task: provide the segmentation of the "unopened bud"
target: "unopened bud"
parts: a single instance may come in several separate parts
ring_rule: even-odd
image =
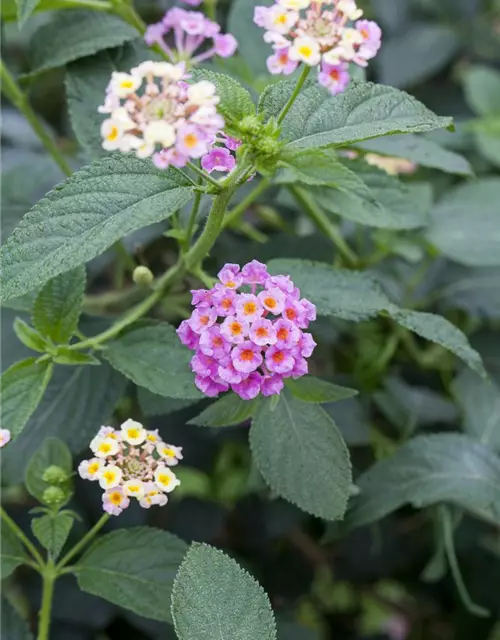
[[[148,267],[144,266],[139,266],[134,269],[133,274],[133,281],[138,285],[142,286],[147,287],[151,285],[154,279],[154,275]]]
[[[68,475],[66,471],[60,467],[56,465],[50,465],[44,472],[42,476],[42,480],[47,483],[53,485],[57,485],[62,484],[68,480]]]
[[[253,116],[245,116],[240,122],[238,127],[241,132],[248,135],[253,136],[260,135],[262,131],[262,123],[257,116],[251,115]]]
[[[61,504],[65,501],[66,497],[66,493],[60,487],[52,486],[44,490],[42,497],[42,501],[46,504],[52,506],[57,506]]]

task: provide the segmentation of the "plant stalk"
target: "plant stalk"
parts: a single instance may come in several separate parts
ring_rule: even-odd
[[[22,543],[29,552],[36,562],[38,567],[43,568],[45,564],[43,559],[33,543],[29,539],[14,521],[10,517],[6,512],[4,508],[0,506],[0,515],[2,520]]]
[[[305,65],[299,78],[292,94],[280,113],[277,120],[277,124],[280,125],[281,124],[291,108],[300,92],[311,70],[311,67]]]
[[[232,209],[228,213],[223,222],[223,228],[235,226],[241,217],[249,207],[259,196],[267,190],[271,184],[271,180],[268,178],[263,178],[245,198]]]
[[[47,566],[43,574],[42,601],[39,617],[38,640],[49,640],[51,617],[52,603],[56,576],[53,563]]]
[[[81,539],[57,564],[55,568],[57,574],[67,565],[70,560],[74,557],[89,543],[108,521],[110,517],[109,513],[104,513],[99,520]]]

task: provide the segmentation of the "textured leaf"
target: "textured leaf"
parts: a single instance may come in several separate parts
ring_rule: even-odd
[[[24,551],[22,544],[9,527],[8,528],[2,520],[1,525],[1,545],[0,549],[1,569],[1,575],[2,579],[7,578],[15,569],[26,561],[27,557]],[[3,611],[2,613],[2,620],[3,618]]]
[[[53,357],[53,361],[57,364],[68,365],[99,365],[102,363],[96,357],[90,354],[79,351],[73,350],[68,347],[58,347],[57,354]]]
[[[40,0],[16,0],[17,8],[17,13],[18,25],[20,29],[23,27],[26,22],[31,16],[39,4]]]
[[[391,87],[369,83],[361,83],[350,86],[344,93],[337,96],[331,96],[327,90],[319,86],[308,87],[300,94],[283,122],[282,135],[288,141],[291,148],[303,148],[347,145],[354,142],[390,134],[403,133],[417,133],[452,126],[452,119],[437,116],[414,98],[407,94]]]
[[[19,435],[36,409],[46,389],[52,375],[53,365],[48,361],[37,363],[35,358],[29,358],[11,366],[1,377],[2,403],[2,425],[11,431],[13,439]]]
[[[266,482],[277,494],[300,507],[304,511],[328,520],[335,520],[342,517],[346,509],[351,481],[351,469],[348,450],[334,422],[321,407],[300,401],[287,393],[282,393],[276,408],[268,398],[261,403],[256,413],[250,432],[250,443],[255,462]]]
[[[493,381],[485,381],[470,371],[465,370],[453,381],[452,388],[457,403],[461,408],[464,414],[464,430],[472,437],[476,438],[483,444],[500,451],[500,387]]]
[[[30,42],[29,55],[32,65],[32,73],[37,73],[62,66],[77,59],[92,55],[104,49],[115,47],[137,38],[137,31],[117,16],[103,12],[65,10],[54,13],[51,21],[41,26],[33,36]]]
[[[293,396],[305,402],[318,403],[334,402],[350,398],[357,395],[359,391],[349,388],[340,386],[312,376],[308,375],[295,380],[291,378],[286,381],[286,385]]]
[[[172,616],[178,640],[276,640],[276,627],[274,617],[268,597],[257,581],[238,565],[236,561],[219,550],[207,545],[194,544],[189,549],[176,577],[172,594]]]
[[[235,80],[230,76],[205,69],[195,69],[190,72],[194,82],[206,80],[215,84],[220,101],[216,109],[223,115],[227,122],[237,125],[244,117],[255,113],[255,108],[250,93]]]
[[[244,400],[234,393],[230,393],[217,400],[208,407],[200,414],[190,420],[188,424],[192,424],[204,427],[223,427],[227,426],[238,425],[250,419],[255,412],[259,403],[259,399],[248,400]]]
[[[25,480],[26,489],[32,495],[41,503],[44,491],[51,485],[43,480],[44,473],[49,466],[55,465],[59,467],[69,474],[72,472],[72,456],[66,444],[59,439],[50,437],[44,440],[40,447],[36,451],[31,458],[26,469]]]
[[[72,516],[63,512],[55,514],[49,513],[33,519],[31,523],[32,529],[34,534],[43,547],[49,551],[55,560],[58,557],[70,533],[74,520]]]
[[[103,598],[117,605],[153,620],[171,621],[170,613],[168,605],[175,576],[187,549],[186,543],[170,533],[149,527],[137,527],[129,529],[117,531],[104,535],[90,547],[75,567],[79,587],[84,591]]]
[[[416,135],[407,134],[389,136],[366,141],[356,144],[357,147],[366,151],[388,156],[405,158],[421,166],[438,169],[450,173],[461,175],[472,175],[473,171],[465,157],[442,147],[435,142],[424,137]]]
[[[463,185],[449,191],[431,211],[431,223],[426,234],[429,241],[433,244],[447,257],[463,264],[473,266],[500,266],[500,232],[498,206],[500,199],[500,180],[496,178],[487,178],[473,183]]]
[[[468,104],[478,115],[483,116],[500,115],[500,73],[490,67],[474,65],[465,70],[463,77],[465,94]]]
[[[390,458],[380,461],[357,479],[356,483],[360,490],[359,496],[353,499],[345,521],[347,526],[355,527],[377,521],[407,503],[420,508],[443,502],[456,504],[475,513],[480,512],[496,522],[500,523],[500,460],[497,455],[467,436],[453,433],[444,433],[418,437],[405,444]]]
[[[357,175],[350,171],[339,159],[335,149],[307,149],[293,150],[285,150],[279,164],[279,170],[274,181],[280,184],[294,184],[298,182],[312,186],[330,186],[339,188],[343,186],[349,190],[362,189],[364,185]]]
[[[203,394],[194,386],[194,375],[191,371],[189,365],[192,354],[186,347],[182,345],[173,326],[164,323],[151,326],[132,328],[123,335],[110,343],[103,355],[113,367],[122,373],[136,384],[145,387],[154,393],[171,398],[186,399],[202,398]]]
[[[1,609],[2,613],[1,618],[1,636],[7,640],[34,640],[34,636],[31,634],[28,622],[22,618],[5,597],[2,597],[1,604]]]
[[[68,343],[78,326],[85,289],[86,281],[86,274],[84,265],[55,277],[44,286],[38,295],[33,306],[32,319],[34,327],[44,336],[56,343]]]
[[[47,350],[48,344],[46,340],[35,330],[20,318],[16,318],[14,322],[13,329],[18,339],[27,347],[35,351],[43,353]]]
[[[167,415],[194,405],[199,401],[195,399],[179,399],[169,398],[150,392],[146,387],[137,387],[137,397],[142,413],[147,417],[161,415]]]
[[[130,156],[116,155],[84,168],[73,175],[41,201],[25,216],[2,248],[0,255],[2,262],[2,292],[4,300],[19,296],[58,275],[84,263],[101,253],[119,239],[131,231],[165,219],[189,201],[192,192],[188,184],[176,171],[157,170],[150,160],[139,160]]]

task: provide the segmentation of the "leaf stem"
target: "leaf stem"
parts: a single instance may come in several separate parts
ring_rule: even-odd
[[[108,513],[104,513],[99,520],[81,539],[58,563],[55,568],[57,574],[67,565],[69,561],[75,557],[95,536],[109,520],[110,516]]]
[[[271,184],[271,180],[268,178],[263,178],[243,200],[230,210],[224,220],[223,224],[223,228],[230,227],[234,227],[248,208],[264,191],[268,189]]]
[[[186,229],[185,237],[181,244],[184,252],[188,251],[191,240],[194,233],[195,226],[199,211],[201,202],[202,194],[201,190],[196,192]]]
[[[290,186],[289,189],[295,199],[302,207],[318,228],[321,231],[328,237],[337,248],[339,252],[352,268],[359,265],[359,258],[349,246],[341,234],[337,226],[333,223],[316,203],[313,197],[306,191],[298,187]]]
[[[26,548],[34,559],[38,566],[42,569],[45,565],[44,560],[34,545],[14,521],[7,513],[3,507],[0,507],[0,516],[3,521]]]
[[[208,182],[219,190],[221,189],[221,184],[217,180],[213,178],[206,172],[193,163],[188,161],[187,166],[204,180]]]
[[[42,602],[39,617],[38,640],[49,640],[49,635],[50,629],[52,604],[55,582],[57,578],[57,574],[52,560],[50,560],[43,573],[42,594]]]
[[[1,91],[24,116],[48,152],[66,176],[70,176],[73,172],[54,140],[41,122],[30,104],[26,95],[21,89],[8,69],[2,60],[0,60],[0,73]]]
[[[312,68],[306,65],[305,65],[299,78],[292,94],[280,113],[277,120],[277,124],[280,125],[283,121],[285,117],[294,103],[302,88]]]

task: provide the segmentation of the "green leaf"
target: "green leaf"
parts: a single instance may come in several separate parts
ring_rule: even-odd
[[[13,365],[1,375],[2,403],[2,420],[3,426],[11,431],[13,438],[17,437],[21,432],[39,404],[43,396],[52,375],[53,365],[48,361],[37,363],[35,358],[29,358]]]
[[[285,392],[281,394],[277,406],[273,408],[272,400],[266,399],[259,405],[250,432],[250,443],[255,462],[266,482],[274,492],[309,513],[328,520],[341,519],[346,509],[351,483],[351,469],[348,450],[334,422],[322,408],[299,400]]]
[[[500,520],[500,460],[498,456],[470,437],[454,433],[443,433],[414,438],[398,449],[392,457],[379,462],[357,479],[356,483],[361,492],[352,502],[344,523],[350,528],[364,525],[379,520],[408,502],[418,509],[443,502],[455,504],[474,513],[480,513],[498,524]]]
[[[29,623],[23,619],[10,603],[6,597],[2,597],[1,604],[1,609],[2,613],[1,618],[1,637],[10,640],[34,640],[34,637],[30,631]]]
[[[318,403],[334,402],[350,398],[357,395],[359,391],[337,385],[313,376],[308,375],[294,380],[291,378],[286,381],[286,385],[293,396],[305,402]]]
[[[17,8],[17,17],[19,29],[23,29],[22,28],[26,22],[31,16],[39,4],[40,0],[16,0]]]
[[[408,134],[404,135],[396,135],[364,141],[355,146],[365,151],[388,156],[405,158],[421,166],[437,169],[450,173],[467,176],[474,174],[472,168],[466,158],[442,147],[435,142],[424,137],[416,135]]]
[[[38,295],[33,306],[32,317],[33,324],[39,333],[56,343],[68,343],[78,326],[85,289],[86,281],[86,273],[84,265],[60,275],[47,282]]]
[[[128,233],[147,225],[166,219],[190,200],[192,192],[188,182],[174,170],[158,170],[149,159],[145,160],[119,154],[92,164],[75,173],[28,212],[2,248],[0,255],[2,262],[2,286],[3,300],[19,296],[56,276],[84,263],[98,255]]]
[[[60,347],[53,359],[56,364],[67,365],[100,365],[101,361],[91,354],[84,353],[65,347]]]
[[[497,167],[500,167],[500,136],[498,130],[495,134],[478,131],[474,133],[476,145],[480,153],[491,163]]]
[[[250,419],[257,409],[259,402],[257,398],[250,400],[244,400],[233,393],[229,393],[213,403],[197,416],[191,419],[188,423],[204,427],[222,427],[238,425]]]
[[[44,353],[47,351],[48,343],[39,332],[35,330],[20,318],[16,318],[13,327],[16,335],[22,343],[32,350]]]
[[[9,527],[8,528],[2,519],[1,526],[1,545],[0,549],[1,569],[1,575],[2,579],[6,578],[19,566],[25,563],[27,558],[22,545],[19,540]],[[2,620],[3,618],[3,611],[2,613]]]
[[[478,115],[483,116],[500,115],[500,73],[492,68],[479,65],[473,65],[468,68],[463,75],[464,88],[466,99],[469,105]]]
[[[118,46],[137,38],[137,31],[116,15],[101,12],[73,10],[57,11],[52,16],[52,20],[39,28],[30,40],[29,55],[32,65],[31,75],[37,73],[62,66],[77,59],[92,55],[104,49]]]
[[[449,191],[431,211],[431,223],[426,233],[427,239],[447,257],[460,263],[472,266],[500,266],[500,237],[498,221],[498,203],[500,199],[500,178],[485,178],[476,182],[459,186]]]
[[[115,340],[109,343],[107,348],[103,355],[110,363],[116,369],[136,384],[145,387],[154,393],[171,398],[182,399],[193,399],[202,398],[203,394],[194,386],[194,375],[191,371],[189,365],[192,354],[186,347],[182,345],[173,327],[165,323],[149,326],[140,326],[131,329]]]
[[[411,96],[394,88],[371,83],[352,84],[344,93],[334,97],[325,89],[319,86],[312,86],[306,89],[300,94],[284,120],[282,128],[283,138],[289,141],[288,148],[303,148],[337,146],[343,146],[363,140],[396,133],[418,133],[452,126],[452,119],[439,117]]]
[[[206,80],[214,84],[217,90],[217,94],[220,99],[217,109],[223,116],[229,124],[236,125],[246,116],[255,114],[255,108],[250,93],[235,80],[230,76],[205,69],[194,69],[190,72],[194,82]]]
[[[159,415],[168,415],[194,405],[199,401],[195,399],[179,399],[169,398],[152,393],[146,387],[137,387],[137,397],[142,413],[147,417]]]
[[[339,188],[343,187],[349,190],[356,190],[364,187],[363,182],[340,161],[335,149],[285,149],[281,159],[278,165],[280,168],[273,180],[279,184],[295,184],[299,182],[311,186],[329,186]]]
[[[276,627],[273,613],[268,597],[257,581],[238,565],[236,561],[219,550],[204,544],[192,544],[181,565],[174,584],[171,609],[176,633],[180,640],[200,640],[204,639],[233,640],[276,640]]]
[[[54,465],[59,467],[69,474],[72,474],[72,456],[70,451],[64,442],[56,438],[48,437],[42,444],[33,455],[30,460],[26,469],[25,480],[26,490],[41,503],[42,501],[43,493],[51,485],[43,480],[44,473],[48,467]]]
[[[500,318],[500,267],[480,268],[470,268],[448,262],[441,281],[440,278],[432,297],[447,309],[463,309],[473,317],[478,319],[485,318],[496,319]]]
[[[135,527],[125,530],[120,530],[104,535],[91,546],[75,567],[79,587],[84,591],[103,598],[119,606],[150,619],[171,622],[168,604],[175,576],[187,549],[186,543],[170,533],[149,527]]]
[[[31,523],[33,533],[43,547],[49,551],[54,559],[58,557],[70,533],[74,520],[72,516],[60,511],[59,513],[49,513],[33,519]]]
[[[494,382],[490,380],[486,381],[468,370],[464,370],[453,382],[452,387],[453,394],[464,415],[463,427],[466,432],[483,444],[493,449],[500,450],[500,387]]]

